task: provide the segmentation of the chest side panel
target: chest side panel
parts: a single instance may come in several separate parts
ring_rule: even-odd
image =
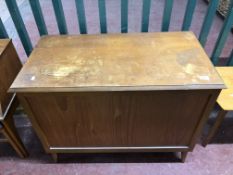
[[[211,95],[210,91],[204,90],[197,91],[162,91],[144,92],[140,91],[136,92],[98,92],[62,93],[38,93],[25,95],[26,100],[30,106],[35,118],[42,130],[45,134],[50,145],[54,147],[83,147],[132,146],[188,146],[200,119]]]

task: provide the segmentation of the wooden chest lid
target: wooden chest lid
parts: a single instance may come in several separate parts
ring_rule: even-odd
[[[135,90],[169,90],[200,89],[221,89],[225,87],[221,79],[201,46],[192,32],[170,32],[168,33],[151,33],[129,34],[84,35],[74,36],[47,36],[42,38],[12,85],[9,91],[18,92],[47,92],[82,91],[112,91]]]

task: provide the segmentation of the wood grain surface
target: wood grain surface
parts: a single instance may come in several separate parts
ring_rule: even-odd
[[[190,146],[191,139],[202,116],[212,92],[208,90],[201,90],[197,91],[159,91],[145,92],[141,91],[121,92],[89,92],[67,93],[28,93],[23,95],[30,107],[37,124],[45,135],[50,147],[62,147],[66,148],[75,147],[143,147],[158,146],[163,147]]]
[[[2,54],[2,53],[6,48],[9,43],[10,43],[10,39],[0,39],[0,54]]]
[[[10,90],[16,92],[47,92],[94,91],[156,90],[162,90],[174,89],[178,90],[191,89],[220,89],[224,88],[223,82],[219,76],[193,33],[189,32],[173,32],[171,33],[156,33],[124,34],[92,35],[70,36],[47,36],[42,38],[12,85]]]
[[[7,112],[8,105],[9,105],[12,99],[13,95],[13,93],[8,93],[8,90],[22,66],[12,42],[10,39],[2,39],[4,40],[0,40],[0,120],[4,118],[5,114],[5,112]]]
[[[217,100],[218,104],[223,108],[221,109],[228,111],[233,110],[233,67],[216,67],[216,68],[218,72],[222,78],[227,88],[228,89],[223,89],[220,94]]]

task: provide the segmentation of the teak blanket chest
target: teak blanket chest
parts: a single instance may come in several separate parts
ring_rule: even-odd
[[[57,153],[96,152],[155,152],[159,151],[182,152],[183,162],[189,150],[193,149],[197,139],[221,89],[225,87],[221,79],[193,33],[189,32],[172,32],[166,33],[117,34],[71,36],[47,36],[42,38],[12,85],[9,91],[17,93],[32,122],[33,126],[41,140],[46,151],[56,157]]]

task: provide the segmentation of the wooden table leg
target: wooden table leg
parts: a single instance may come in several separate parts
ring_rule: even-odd
[[[188,152],[181,152],[181,161],[184,163],[186,159]]]
[[[19,136],[15,127],[15,125],[13,117],[15,110],[19,103],[18,102],[17,98],[14,97],[11,104],[10,105],[9,103],[10,107],[1,123],[3,125],[2,132],[4,135],[8,140],[18,154],[21,158],[24,158],[28,156],[28,153],[25,148]]]
[[[216,132],[219,128],[219,127],[224,119],[226,114],[227,114],[228,111],[226,111],[222,109],[221,109],[218,114],[216,118],[216,120],[214,124],[210,129],[207,136],[203,142],[202,145],[205,146],[208,144]]]
[[[28,154],[20,138],[19,137],[14,124],[13,117],[14,116],[9,116],[11,117],[8,117],[2,122],[3,126],[3,131],[2,131],[4,135],[8,140],[18,154],[21,158],[24,158],[28,156]]]
[[[51,154],[54,161],[56,164],[58,161],[58,154],[57,153],[53,153]]]

